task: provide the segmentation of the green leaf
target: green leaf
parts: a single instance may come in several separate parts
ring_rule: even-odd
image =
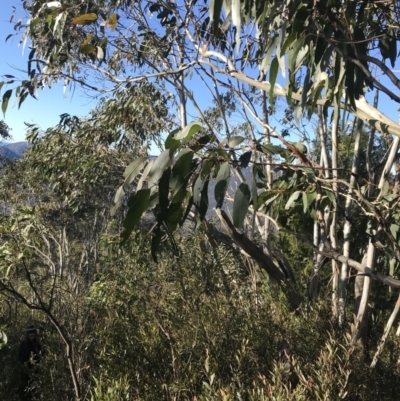
[[[3,115],[5,116],[6,111],[8,106],[9,100],[12,94],[12,89],[8,89],[4,94],[2,100],[2,107]]]
[[[223,0],[211,0],[209,9],[210,11],[210,19],[212,23],[213,29],[213,33],[215,37],[219,37],[219,23],[221,11],[222,10]]]
[[[169,165],[171,161],[170,154],[170,150],[165,150],[159,155],[152,165],[148,175],[147,180],[150,184],[157,184],[158,182],[165,170]]]
[[[7,345],[8,340],[7,336],[5,332],[0,330],[0,350],[2,345],[3,347],[6,343]]]
[[[193,205],[193,196],[190,196],[190,197],[187,204],[186,209],[179,224],[180,224],[181,227],[184,223],[186,219],[190,212]]]
[[[250,163],[253,152],[251,151],[250,151],[243,153],[239,158],[240,163],[240,167],[243,168],[244,168],[248,167],[249,163]]]
[[[215,199],[217,204],[216,206],[217,208],[221,208],[223,204],[228,186],[230,177],[230,167],[229,162],[226,162],[221,165],[216,178],[215,191],[214,190],[215,195]]]
[[[207,212],[208,208],[208,192],[209,176],[202,177],[200,173],[194,184],[193,191],[193,203],[197,208],[199,212],[199,218],[198,222],[201,222],[204,218]],[[197,226],[198,228],[198,223]]]
[[[162,219],[167,222],[168,213],[169,199],[168,200],[169,194],[169,184],[171,173],[171,168],[167,168],[163,173],[160,180],[159,181],[159,205],[161,213]]]
[[[97,15],[94,13],[88,13],[76,17],[72,19],[71,24],[76,25],[87,25],[92,23],[96,21],[97,19]]]
[[[200,122],[193,122],[180,131],[174,135],[174,139],[177,140],[181,140],[183,144],[184,143],[188,142],[192,137],[194,135],[198,132],[199,132],[202,127]]]
[[[118,209],[122,202],[125,192],[123,188],[123,186],[119,187],[116,193],[114,200],[115,206],[112,210],[111,215],[114,216],[117,209]]]
[[[228,146],[231,148],[235,147],[241,143],[245,140],[245,138],[241,136],[233,136],[235,137],[231,137],[228,142]]]
[[[309,206],[314,202],[317,196],[317,192],[315,190],[311,192],[308,192],[307,195],[307,202]]]
[[[142,189],[143,185],[147,178],[151,169],[154,164],[154,160],[150,160],[143,172],[139,181],[136,188],[138,190]]]
[[[91,54],[95,52],[97,52],[97,47],[94,45],[90,44],[86,44],[86,45],[81,46],[79,50],[80,52],[81,53],[86,55]]]
[[[174,139],[174,135],[179,132],[179,129],[175,129],[169,134],[165,142],[165,149],[175,149],[179,146],[180,142],[178,140]]]
[[[272,144],[257,144],[256,147],[257,150],[267,155],[272,155],[281,154],[283,150],[284,149],[280,147]]]
[[[394,238],[396,238],[397,234],[397,233],[399,230],[400,226],[397,224],[391,224],[390,229],[391,232]]]
[[[129,164],[126,168],[123,174],[123,175],[125,179],[123,186],[124,190],[127,190],[130,185],[134,180],[148,161],[148,157],[138,157],[140,158],[136,159]]]
[[[274,95],[275,85],[279,68],[279,64],[278,59],[276,56],[271,63],[270,71],[269,75],[270,85],[269,99],[271,104],[273,104],[274,99]]]
[[[189,149],[185,149],[178,155],[178,159],[175,164],[172,170],[172,175],[170,183],[171,189],[173,193],[174,193],[184,186],[185,186],[188,181],[189,177],[189,172],[190,174],[192,168],[193,152]]]
[[[287,203],[286,202],[285,210],[286,210],[290,209],[298,198],[300,194],[300,191],[295,191],[290,197]]]
[[[125,218],[123,226],[124,226],[124,230],[121,236],[123,241],[121,242],[125,243],[129,237],[137,223],[138,223],[142,215],[147,209],[151,191],[148,189],[141,189],[131,196],[128,202],[129,206],[129,210]]]
[[[303,206],[303,212],[306,213],[308,209],[309,204],[308,203],[308,199],[307,194],[306,192],[302,192]]]
[[[247,213],[249,204],[250,203],[251,193],[250,189],[247,183],[241,183],[236,191],[233,206],[233,224],[238,228],[243,228],[243,223]]]

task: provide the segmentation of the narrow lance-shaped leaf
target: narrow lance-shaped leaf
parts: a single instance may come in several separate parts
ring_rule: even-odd
[[[210,3],[210,18],[213,25],[213,34],[218,37],[219,35],[219,21],[222,8],[223,0],[211,0]]]
[[[290,197],[287,203],[286,204],[285,208],[286,210],[290,209],[298,198],[300,194],[300,191],[295,191]]]
[[[134,180],[148,161],[148,157],[140,157],[129,164],[126,168],[123,175],[125,177],[125,181],[123,186],[126,191],[130,185]]]
[[[232,148],[237,146],[245,140],[245,138],[241,136],[233,136],[235,137],[231,137],[228,142],[228,146]]]
[[[166,168],[167,168],[171,161],[170,154],[170,150],[165,150],[159,155],[152,165],[148,175],[147,180],[150,184],[157,184],[159,179],[160,179]]]
[[[217,204],[216,206],[217,208],[221,208],[223,204],[228,186],[230,177],[230,167],[229,162],[226,162],[221,165],[216,178],[215,193],[215,199]]]
[[[72,19],[71,24],[76,25],[87,25],[92,23],[96,21],[97,19],[97,15],[94,13],[87,13],[89,14],[84,14],[76,17]]]
[[[177,133],[175,134],[173,139],[177,140],[181,140],[183,144],[184,143],[188,142],[192,137],[194,135],[202,129],[201,123],[197,122],[193,122]]]
[[[167,220],[168,214],[169,198],[168,200],[169,192],[169,185],[171,174],[171,168],[167,168],[164,172],[159,181],[159,205],[161,213],[162,218],[165,222]]]
[[[243,223],[247,213],[250,201],[251,196],[251,192],[249,187],[247,183],[241,183],[236,191],[233,206],[233,222],[236,228],[243,228]]]
[[[4,116],[8,106],[9,100],[12,94],[12,89],[8,89],[4,94],[2,100],[2,109]]]
[[[184,149],[179,155],[177,160],[172,170],[172,175],[170,183],[172,193],[174,193],[184,186],[187,181],[189,177],[188,176],[191,170],[192,166],[193,152],[189,149]]]
[[[123,243],[127,241],[134,228],[139,221],[142,215],[147,209],[151,191],[148,189],[141,189],[134,194],[129,200],[129,210],[125,218],[124,223],[124,230],[121,235]]]
[[[271,65],[269,77],[270,81],[270,86],[269,98],[272,105],[274,101],[274,95],[275,85],[279,68],[279,64],[278,59],[279,58],[275,57],[272,62]]]

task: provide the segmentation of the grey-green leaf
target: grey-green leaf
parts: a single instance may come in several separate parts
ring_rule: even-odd
[[[12,89],[8,89],[4,94],[2,100],[2,109],[4,116],[6,112],[8,106],[9,100],[12,94]]]
[[[286,210],[290,209],[298,198],[300,194],[300,191],[295,191],[290,197],[285,207]]]
[[[241,136],[233,136],[235,137],[231,137],[228,142],[228,146],[232,148],[237,146],[245,140],[245,138]]]
[[[200,122],[193,122],[177,133],[175,134],[173,139],[177,140],[181,140],[184,143],[189,141],[192,137],[194,135],[198,132],[199,132],[202,127]]]
[[[171,161],[170,154],[170,150],[165,150],[159,155],[152,165],[148,175],[147,180],[150,184],[157,184],[158,182],[165,170],[169,165]]]
[[[247,183],[241,183],[236,191],[233,206],[233,222],[236,228],[243,228],[243,223],[247,213],[250,201],[251,196],[251,192],[249,187]]]
[[[215,198],[217,205],[216,204],[217,209],[222,207],[226,192],[228,187],[230,176],[230,167],[229,162],[226,162],[221,165],[216,178],[215,193]]]
[[[147,209],[151,191],[148,189],[141,189],[134,194],[129,200],[129,210],[124,221],[124,231],[121,235],[123,242],[126,242],[134,228],[139,221],[142,215]]]
[[[124,187],[124,190],[127,190],[129,186],[134,180],[147,162],[148,162],[148,158],[146,157],[140,157],[129,164],[125,170],[124,174],[125,180],[123,187]]]

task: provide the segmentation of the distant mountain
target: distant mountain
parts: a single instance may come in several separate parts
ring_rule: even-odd
[[[29,146],[27,142],[23,141],[24,142],[6,143],[0,143],[0,156],[7,158],[11,160],[17,159],[21,158],[23,154],[28,147]]]
[[[11,160],[18,159],[19,157],[18,155],[7,147],[5,146],[0,146],[0,157],[2,158],[6,158]]]

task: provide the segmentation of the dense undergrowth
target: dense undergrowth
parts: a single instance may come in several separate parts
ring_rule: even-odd
[[[84,291],[71,292],[66,286],[53,312],[70,335],[74,348],[74,358],[83,399],[94,401],[141,400],[317,400],[395,400],[400,382],[398,364],[399,341],[393,334],[376,369],[372,370],[367,366],[376,338],[370,338],[371,345],[353,347],[349,345],[348,330],[341,332],[329,321],[330,312],[322,299],[308,310],[302,308],[294,313],[287,310],[285,298],[269,287],[266,277],[247,268],[243,262],[222,246],[211,246],[204,234],[194,238],[177,238],[177,245],[181,252],[180,256],[165,250],[156,264],[151,258],[149,240],[138,232],[129,244],[120,250],[117,238],[105,235],[100,243],[100,255],[95,281]],[[21,370],[16,354],[22,331],[29,323],[42,321],[46,324],[42,341],[44,352],[35,380],[34,399],[74,399],[64,345],[54,327],[40,311],[31,310],[11,298],[1,298],[1,322],[10,340],[2,352],[0,394],[7,394],[7,400],[17,400]]]

